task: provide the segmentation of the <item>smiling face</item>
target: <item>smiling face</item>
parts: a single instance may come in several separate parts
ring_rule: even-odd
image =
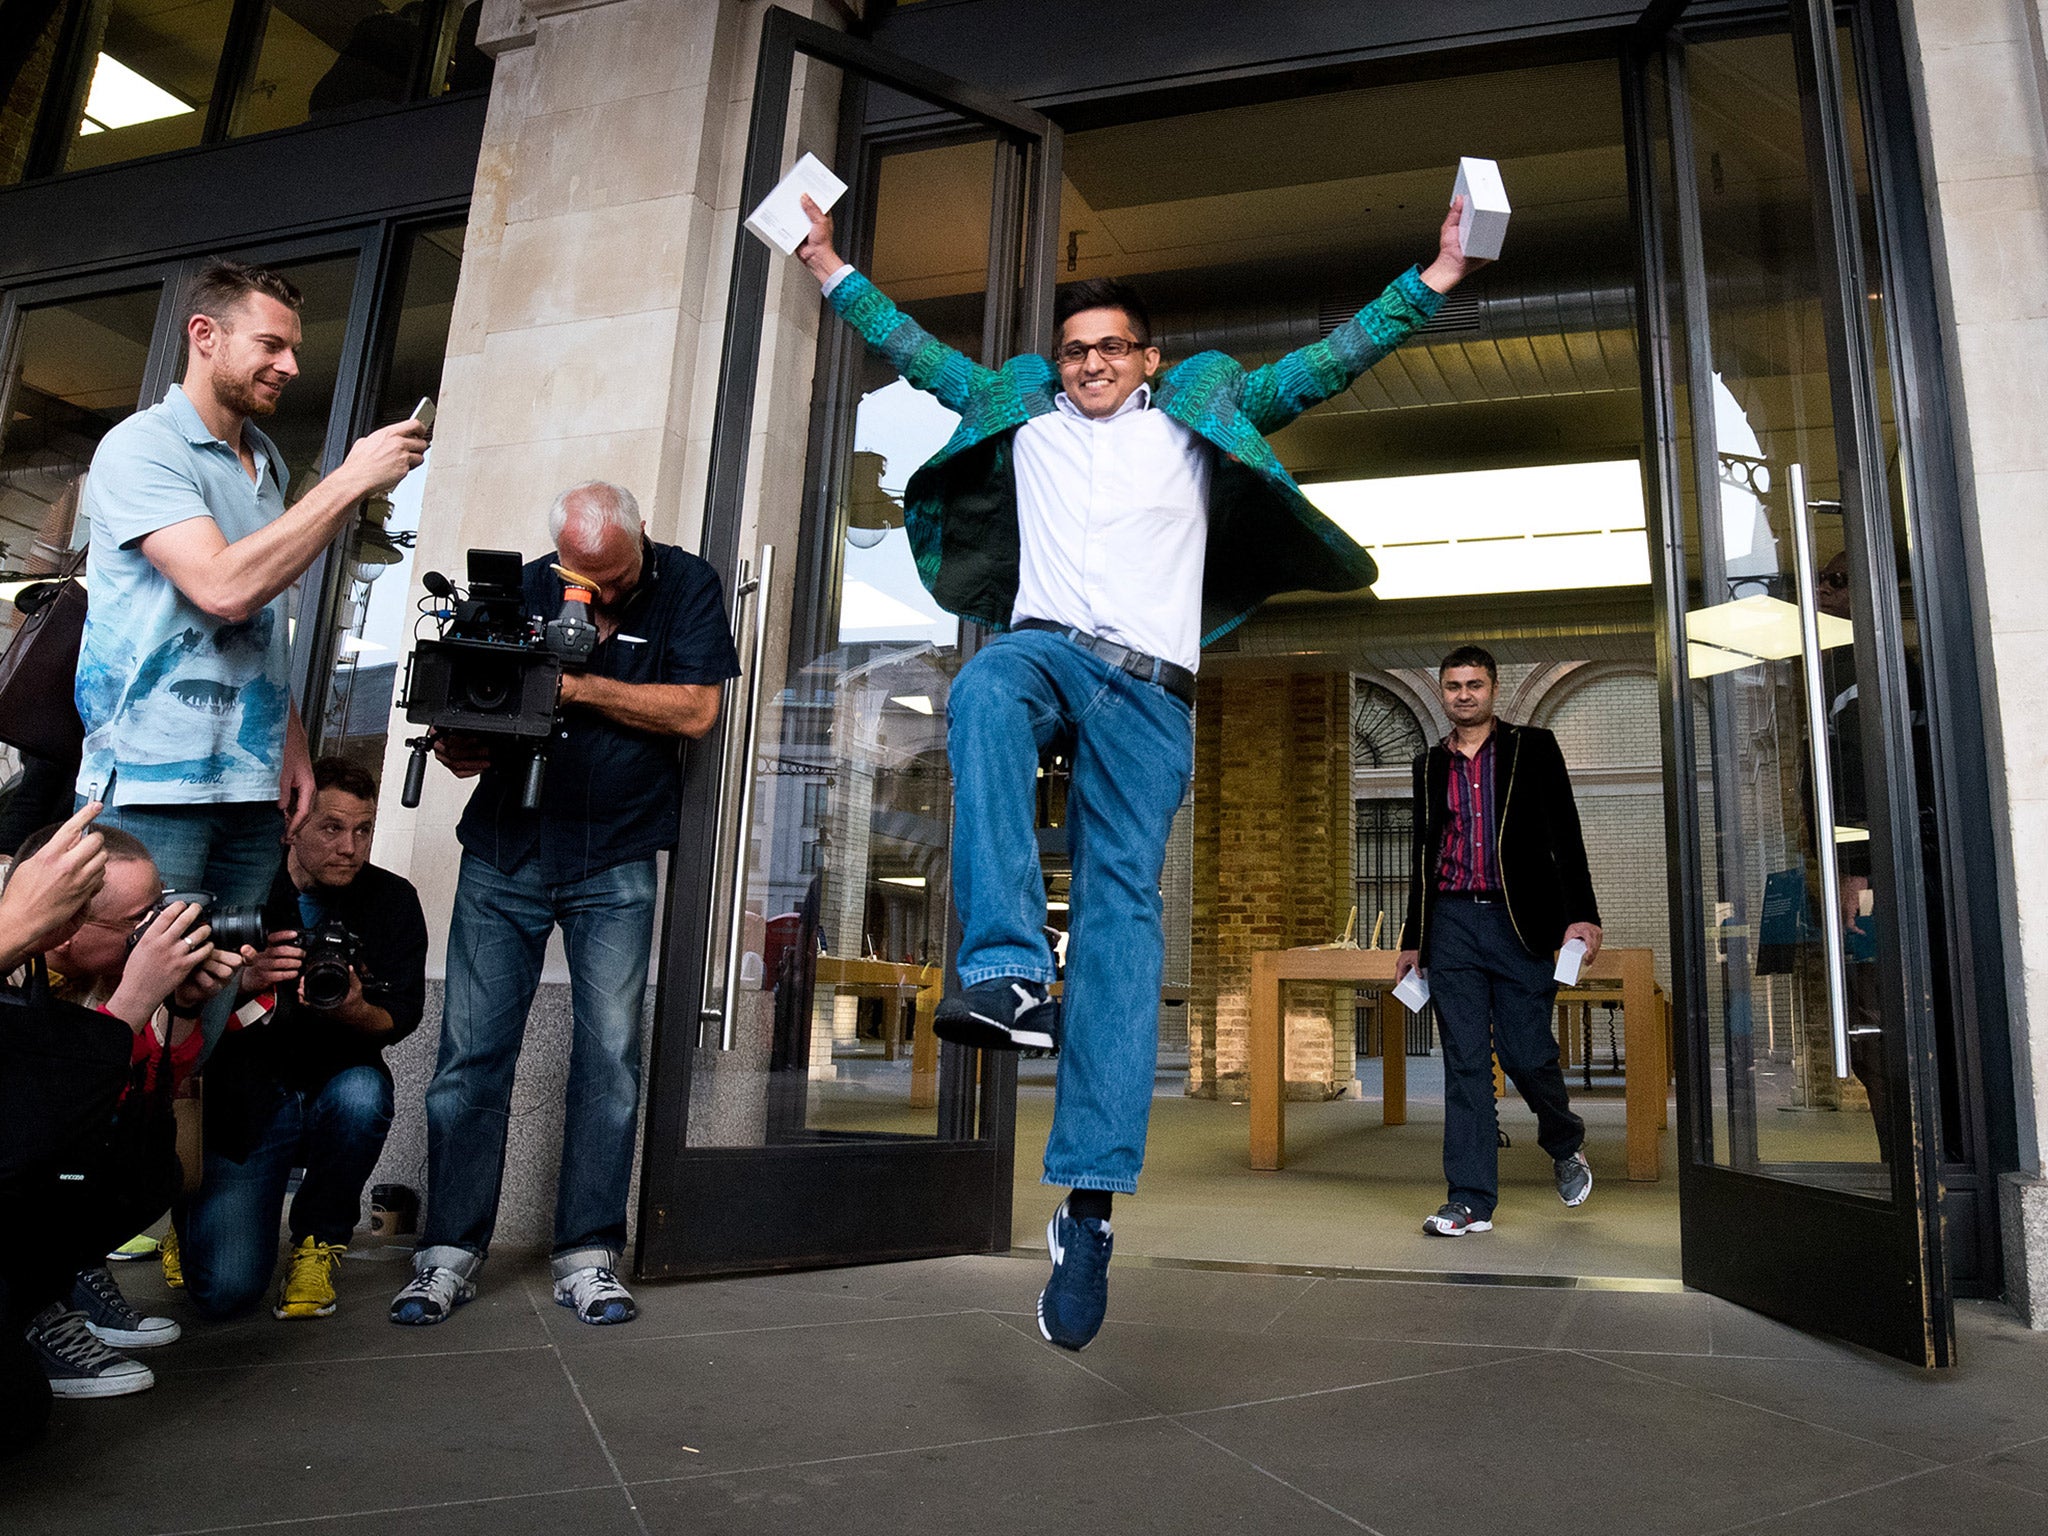
[[[1064,321],[1055,354],[1064,392],[1083,414],[1095,420],[1112,416],[1157,371],[1160,361],[1159,349],[1141,341],[1129,315],[1119,308],[1096,308],[1077,312]],[[1104,346],[1120,355],[1106,356]]]
[[[244,417],[268,417],[276,411],[281,392],[300,372],[295,353],[303,338],[299,316],[292,308],[262,292],[250,292],[216,319],[200,313],[187,322],[192,382],[203,384],[223,406]]]
[[[1485,725],[1494,717],[1496,681],[1482,666],[1454,666],[1444,670],[1440,678],[1440,694],[1445,711],[1454,726],[1473,728]]]

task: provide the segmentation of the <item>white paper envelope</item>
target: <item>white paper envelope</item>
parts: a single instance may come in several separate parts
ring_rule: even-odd
[[[821,210],[829,211],[846,190],[846,184],[811,153],[805,153],[745,221],[746,230],[789,255],[809,236],[811,223],[799,200],[807,193]]]
[[[1420,969],[1409,973],[1393,990],[1393,994],[1409,1011],[1419,1013],[1429,1000],[1430,990],[1426,979]]]
[[[1555,979],[1560,985],[1568,987],[1575,986],[1579,979],[1586,955],[1586,947],[1583,941],[1575,938],[1566,942],[1559,951],[1554,972]]]
[[[1462,157],[1453,193],[1465,199],[1459,222],[1460,249],[1464,255],[1491,260],[1498,257],[1502,249],[1511,211],[1498,164],[1492,158]]]

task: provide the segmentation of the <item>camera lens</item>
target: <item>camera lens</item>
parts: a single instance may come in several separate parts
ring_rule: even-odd
[[[215,947],[236,952],[243,947],[263,948],[265,944],[266,934],[261,908],[251,905],[216,907],[203,914],[201,920],[212,927],[211,942]]]
[[[331,953],[309,958],[302,971],[302,998],[308,1006],[319,1009],[332,1009],[340,1006],[347,998],[350,988],[350,968],[346,960]]]

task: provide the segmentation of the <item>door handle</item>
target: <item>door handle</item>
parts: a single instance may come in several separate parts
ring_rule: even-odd
[[[736,1020],[735,1008],[744,943],[744,905],[749,864],[750,826],[756,776],[754,766],[758,743],[760,694],[763,680],[774,564],[774,545],[762,545],[758,573],[749,579],[744,563],[735,592],[735,606],[750,593],[753,600],[753,631],[750,668],[743,696],[735,771],[740,784],[733,836],[729,896],[724,939],[725,959],[723,1000],[718,1008],[701,1007],[700,1022],[719,1021],[719,1050],[730,1050],[735,1042]],[[744,628],[735,615],[735,639],[739,640]]]
[[[1789,470],[1804,680],[1807,699],[1817,861],[1820,867],[1823,905],[1822,926],[1829,983],[1829,1003],[1836,1077],[1850,1077],[1846,1008],[1846,957],[1841,925],[1840,888],[1825,693],[1822,671],[1812,529],[1802,466],[1794,462]]]

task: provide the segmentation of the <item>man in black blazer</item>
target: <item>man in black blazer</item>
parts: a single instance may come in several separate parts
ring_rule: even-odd
[[[1592,1171],[1582,1151],[1585,1124],[1571,1110],[1550,1021],[1555,997],[1554,956],[1561,945],[1578,939],[1589,964],[1602,945],[1599,917],[1568,774],[1555,737],[1547,730],[1500,721],[1494,714],[1499,670],[1491,653],[1465,645],[1447,655],[1439,667],[1440,693],[1453,731],[1414,761],[1414,856],[1396,980],[1421,968],[1437,1010],[1445,1065],[1445,1204],[1423,1224],[1426,1234],[1451,1237],[1490,1230],[1498,1195],[1498,1124],[1493,1091],[1493,1055],[1538,1118],[1538,1142],[1553,1159],[1557,1189],[1566,1206],[1580,1206],[1592,1192]]]

